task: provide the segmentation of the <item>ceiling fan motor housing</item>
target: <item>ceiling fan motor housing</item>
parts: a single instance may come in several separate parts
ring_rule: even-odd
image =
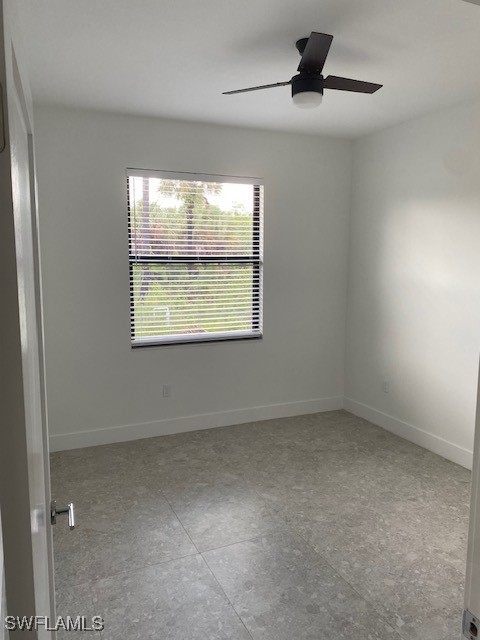
[[[324,78],[321,74],[317,74],[302,72],[291,79],[292,97],[299,93],[310,92],[314,92],[323,95],[324,85]]]

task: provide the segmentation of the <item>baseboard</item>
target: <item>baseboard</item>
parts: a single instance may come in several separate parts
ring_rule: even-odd
[[[344,397],[344,408],[348,411],[373,423],[401,437],[456,463],[468,469],[472,469],[473,459],[473,452],[413,425],[402,421],[390,415],[364,404],[350,398]]]
[[[95,429],[62,434],[52,434],[49,438],[50,451],[52,452],[126,441],[185,432],[271,419],[336,410],[343,408],[343,396],[333,397],[252,407],[241,409],[188,416],[142,423]]]
[[[188,416],[142,423],[95,429],[62,434],[52,434],[49,438],[50,451],[52,452],[126,441],[158,436],[278,418],[344,409],[377,425],[401,437],[471,470],[473,461],[473,452],[367,405],[347,397],[337,396],[327,398],[259,406],[241,409]]]

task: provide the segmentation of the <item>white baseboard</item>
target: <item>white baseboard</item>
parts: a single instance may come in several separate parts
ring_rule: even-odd
[[[399,436],[471,470],[473,462],[473,452],[417,427],[402,421],[390,415],[350,398],[334,397],[269,405],[160,420],[150,422],[49,435],[50,452],[80,448],[185,432],[271,419],[344,409],[377,425]]]
[[[381,411],[352,399],[344,397],[344,408],[348,411],[373,423],[401,437],[456,463],[468,469],[472,469],[473,459],[473,452],[413,425],[409,424]]]
[[[113,443],[211,428],[285,417],[336,410],[343,408],[343,396],[277,404],[204,414],[155,421],[137,424],[133,424],[60,434],[51,434],[49,438],[50,452],[59,451]]]

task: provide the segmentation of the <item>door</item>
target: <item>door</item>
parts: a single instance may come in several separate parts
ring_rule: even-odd
[[[14,5],[10,0],[0,0],[0,82],[2,86],[2,127],[0,137],[0,266],[1,281],[0,346],[0,387],[3,393],[0,408],[0,490],[4,556],[6,611],[11,616],[46,616],[52,621],[54,610],[48,455],[43,368],[41,305],[34,180],[32,121],[27,89],[18,67],[16,52],[16,29]],[[51,632],[41,626],[36,633],[27,633],[28,637],[53,638]],[[13,637],[22,636],[23,632],[14,632]]]
[[[477,406],[472,483],[469,536],[468,545],[466,586],[465,593],[464,636],[472,640],[480,639],[480,374],[479,377],[479,387],[477,395]]]

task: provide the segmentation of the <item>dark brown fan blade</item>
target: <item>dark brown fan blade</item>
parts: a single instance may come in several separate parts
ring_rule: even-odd
[[[248,92],[277,87],[289,85],[291,84],[290,79],[289,81],[270,84],[266,85],[258,86],[242,89],[225,92],[223,92],[223,95],[229,95]]]
[[[333,40],[333,36],[324,33],[312,32],[309,38],[302,56],[298,69],[299,72],[305,71],[303,72],[321,73],[325,64],[326,59]]]
[[[334,76],[328,76],[324,82],[324,88],[329,89],[372,94],[379,90],[383,85]]]

